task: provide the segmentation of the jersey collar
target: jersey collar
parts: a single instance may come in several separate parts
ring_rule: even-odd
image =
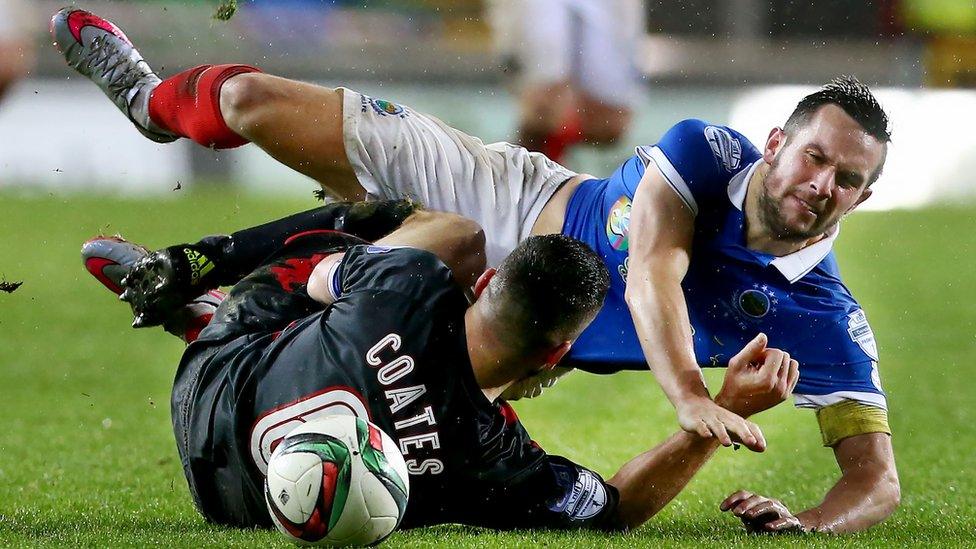
[[[810,272],[831,252],[833,243],[839,234],[839,223],[828,236],[817,242],[788,255],[776,257],[769,262],[791,283],[794,283]],[[727,190],[728,197],[733,206],[744,213],[744,205],[749,181],[760,164],[761,160],[755,162],[747,169],[742,170],[730,180]]]

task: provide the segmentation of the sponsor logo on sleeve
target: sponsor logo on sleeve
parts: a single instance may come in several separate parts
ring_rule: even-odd
[[[878,361],[878,354],[877,347],[874,335],[862,308],[848,315],[848,333],[852,340],[859,345],[862,350],[874,361]],[[875,384],[880,386],[880,380]]]
[[[591,471],[581,468],[577,469],[559,464],[553,464],[553,468],[557,476],[557,482],[567,490],[564,497],[550,506],[550,510],[562,513],[573,520],[586,520],[596,516],[603,510],[607,503],[607,495],[606,488],[597,475]]]
[[[403,106],[383,99],[376,99],[366,95],[361,95],[362,112],[367,113],[367,106],[373,110],[377,114],[381,116],[395,116],[401,118],[405,118],[407,113]]]
[[[721,163],[724,168],[730,172],[736,171],[741,166],[742,152],[742,146],[738,139],[734,138],[729,131],[723,128],[715,126],[706,126],[704,129],[704,134],[714,155]]]
[[[606,233],[611,247],[619,251],[627,251],[629,246],[628,236],[632,205],[628,196],[621,196],[612,206],[606,225]]]

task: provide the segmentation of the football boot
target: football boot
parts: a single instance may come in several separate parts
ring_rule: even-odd
[[[123,279],[137,262],[150,255],[150,251],[144,247],[124,240],[119,234],[115,236],[98,236],[88,240],[82,245],[81,254],[83,263],[88,272],[108,289],[117,295],[122,294],[124,289],[122,283]]]
[[[51,19],[50,29],[55,45],[72,68],[95,83],[134,124],[143,135],[152,140],[161,143],[173,142],[177,137],[156,126],[149,118],[148,103],[151,92],[161,81],[123,32],[113,23],[94,14],[74,7],[66,7],[57,12]]]
[[[187,298],[182,292],[166,291],[163,300],[157,296],[164,287],[169,288],[163,281],[168,280],[164,261],[160,260],[160,252],[151,252],[144,247],[127,241],[120,236],[95,236],[83,244],[81,252],[83,264],[88,271],[108,289],[130,303],[134,316],[133,327],[161,325],[169,332],[189,342],[195,340],[199,333],[208,323],[225,296],[222,291],[211,289]],[[156,293],[154,298],[147,298],[141,288],[150,288],[149,280],[155,281],[151,287]],[[148,314],[138,306],[146,307],[150,302],[153,307]]]

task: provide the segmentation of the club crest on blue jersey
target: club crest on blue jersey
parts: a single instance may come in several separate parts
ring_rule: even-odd
[[[774,290],[766,285],[753,284],[751,288],[733,293],[733,310],[736,314],[740,329],[747,329],[747,322],[760,320],[771,313],[775,313],[779,300]]]
[[[616,201],[611,209],[606,226],[606,233],[612,248],[619,251],[627,251],[629,243],[628,236],[632,204],[630,200],[627,196],[622,196]]]
[[[723,128],[715,126],[706,126],[703,131],[707,141],[710,146],[715,157],[720,161],[725,169],[730,172],[736,171],[740,167],[742,156],[742,146],[738,139],[734,138],[728,131]]]
[[[771,305],[770,297],[761,291],[749,289],[743,292],[739,296],[738,301],[738,305],[742,312],[751,317],[756,318],[760,318],[764,316],[769,312]]]
[[[361,94],[362,112],[366,113],[366,106],[371,107],[373,111],[382,116],[397,116],[404,119],[407,115],[405,109],[401,105],[381,99],[377,99]]]

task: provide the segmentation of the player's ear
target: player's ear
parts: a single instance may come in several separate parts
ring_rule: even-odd
[[[873,193],[872,188],[868,187],[863,190],[861,195],[858,199],[856,203],[848,209],[847,213],[851,212],[858,206],[869,198]]]
[[[544,370],[549,370],[556,366],[569,351],[572,345],[571,341],[564,341],[557,347],[551,349],[546,358]]]
[[[775,157],[786,141],[786,135],[784,130],[779,127],[775,127],[769,132],[763,153],[763,161],[771,165]]]
[[[474,297],[476,301],[488,285],[490,281],[495,275],[497,271],[495,268],[489,268],[482,273],[477,280],[474,287]]]

